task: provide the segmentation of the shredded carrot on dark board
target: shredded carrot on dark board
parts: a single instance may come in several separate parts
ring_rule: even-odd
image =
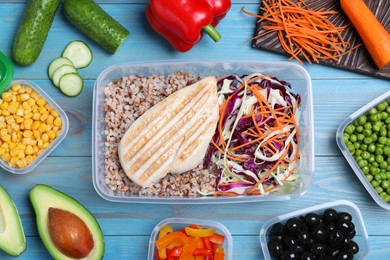
[[[262,15],[254,14],[246,11],[243,6],[242,11],[247,14],[258,18],[258,23],[265,22],[267,23],[261,28],[265,31],[251,39],[256,39],[270,33],[277,32],[281,47],[291,56],[290,59],[295,59],[302,64],[302,58],[310,63],[314,62],[319,63],[320,60],[333,60],[337,61],[339,57],[343,56],[361,46],[361,44],[351,47],[349,42],[344,41],[341,32],[348,26],[336,26],[328,20],[328,16],[339,13],[333,10],[311,10],[303,0],[263,0],[261,9]]]

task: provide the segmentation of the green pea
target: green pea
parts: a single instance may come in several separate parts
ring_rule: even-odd
[[[387,196],[389,195],[384,191],[382,191],[379,195],[383,201],[385,201]]]
[[[368,136],[369,137],[365,137],[363,141],[365,145],[366,144],[372,144],[374,142],[372,138]],[[349,139],[348,140],[349,142]]]
[[[378,139],[378,137],[376,133],[374,133],[371,135],[371,139],[372,138],[374,142]]]
[[[383,192],[383,188],[380,186],[376,186],[378,187],[375,187],[376,192],[379,194]]]
[[[371,115],[370,116],[370,121],[372,122],[376,122],[380,120],[381,120],[381,118],[380,114],[373,114]]]
[[[381,114],[381,116],[382,120],[386,120],[389,115],[389,113],[385,111],[384,110]]]
[[[380,173],[381,179],[382,181],[387,179],[387,175],[386,172],[382,172]]]
[[[356,132],[361,133],[362,133],[364,129],[363,126],[357,126],[355,130]]]
[[[370,109],[369,109],[368,113],[369,115],[373,115],[377,113],[378,112],[376,108],[374,107]]]
[[[379,184],[379,182],[374,179],[375,180],[373,180],[370,182],[371,184],[374,188],[378,186]]]
[[[386,193],[389,194],[390,194],[390,188],[388,188],[387,190],[386,188]]]
[[[369,174],[367,174],[366,177],[369,182],[371,182],[373,179],[373,175]]]
[[[359,133],[358,135],[357,133],[357,139],[358,141],[362,141],[365,137],[364,135]],[[387,132],[386,131],[386,133],[387,133]]]
[[[351,124],[349,124],[345,129],[345,133],[352,134],[355,130],[355,126]]]
[[[382,181],[382,185],[381,183],[383,189],[386,189],[386,191],[389,187],[390,189],[390,182],[386,180]]]
[[[361,168],[362,171],[365,175],[369,173],[370,172],[370,168],[367,166],[365,166]]]
[[[386,137],[388,133],[387,128],[382,126],[379,132],[379,135],[382,137]]]
[[[376,167],[372,166],[370,168],[370,174],[375,175],[379,174],[380,170]]]
[[[360,145],[360,149],[363,151],[366,151],[368,146],[366,145],[368,144],[363,143]]]
[[[379,167],[379,165],[375,160],[375,155],[374,157],[374,161],[371,162],[371,165],[375,167]],[[371,160],[371,157],[370,158]]]
[[[375,122],[372,128],[373,131],[378,132],[380,131],[382,126],[382,122],[378,121],[379,122]]]
[[[382,169],[385,169],[385,171],[388,167],[388,165],[386,161],[382,161],[384,162],[380,163],[379,167]]]
[[[366,122],[363,126],[364,129],[372,129],[372,125],[371,122]],[[356,129],[357,131],[358,126]]]
[[[376,163],[375,160],[375,156],[371,154],[370,155],[370,156],[368,160],[368,162],[372,163]],[[374,166],[376,167],[377,166],[373,165]]]
[[[368,162],[367,164],[367,160],[361,159],[359,160],[357,160],[357,162],[360,168],[365,167],[363,166],[367,166]]]
[[[374,153],[376,149],[376,145],[372,143],[370,143],[367,148],[367,151],[371,153]]]
[[[386,197],[383,199],[386,203],[390,202],[390,195],[386,195],[388,196],[384,196]]]
[[[370,129],[364,129],[362,133],[367,137],[372,135],[372,130]]]
[[[355,151],[355,145],[354,147],[353,143],[349,142],[347,145],[347,148],[351,153]]]
[[[384,159],[382,155],[377,155],[375,161],[380,164],[381,163],[385,160]]]
[[[363,125],[367,122],[367,118],[366,115],[362,115],[358,117],[357,120],[357,121],[359,125]]]
[[[363,151],[361,155],[363,159],[368,160],[370,156],[370,153],[366,151]]]
[[[390,124],[390,118],[388,116],[385,120],[385,122],[387,125]]]
[[[379,183],[381,180],[381,176],[382,175],[378,174],[374,176],[374,180],[378,182],[378,186],[379,184]]]
[[[382,111],[386,110],[386,109],[388,105],[387,101],[383,101],[385,102],[380,102],[382,103],[378,104],[376,108],[378,109],[376,110]]]
[[[349,140],[352,142],[357,142],[357,136],[355,134],[351,134]]]

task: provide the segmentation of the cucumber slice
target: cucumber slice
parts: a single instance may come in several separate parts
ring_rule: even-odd
[[[65,57],[72,61],[73,65],[76,69],[84,68],[88,66],[91,62],[93,57],[91,49],[83,41],[75,40],[68,44],[62,54],[62,57]]]
[[[76,68],[70,65],[62,65],[53,72],[53,74],[52,81],[55,86],[59,87],[59,82],[61,77],[66,74],[71,73],[77,73]]]
[[[69,74],[64,74],[60,79],[59,84],[60,90],[66,95],[72,97],[79,95],[81,93],[84,83],[84,81],[80,75],[76,73],[67,73]]]
[[[61,57],[54,59],[50,64],[48,70],[49,78],[52,79],[54,71],[63,65],[69,65],[73,66],[73,65],[72,61],[67,58],[63,57]]]

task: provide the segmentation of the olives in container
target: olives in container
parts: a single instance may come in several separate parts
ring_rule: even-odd
[[[390,90],[370,102],[346,118],[340,125],[336,133],[336,140],[339,148],[360,181],[371,196],[378,205],[385,209],[390,210]]]
[[[267,221],[262,227],[260,231],[260,242],[263,253],[266,260],[280,259],[364,259],[367,257],[369,249],[368,236],[360,210],[354,203],[346,200],[338,200],[302,209],[273,218]]]

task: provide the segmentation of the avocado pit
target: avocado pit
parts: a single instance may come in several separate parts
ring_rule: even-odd
[[[81,218],[69,211],[51,207],[48,210],[48,221],[50,236],[53,242],[58,249],[64,254],[69,257],[76,258],[82,258],[86,257],[90,253],[94,246],[93,238],[90,231],[85,223]]]

